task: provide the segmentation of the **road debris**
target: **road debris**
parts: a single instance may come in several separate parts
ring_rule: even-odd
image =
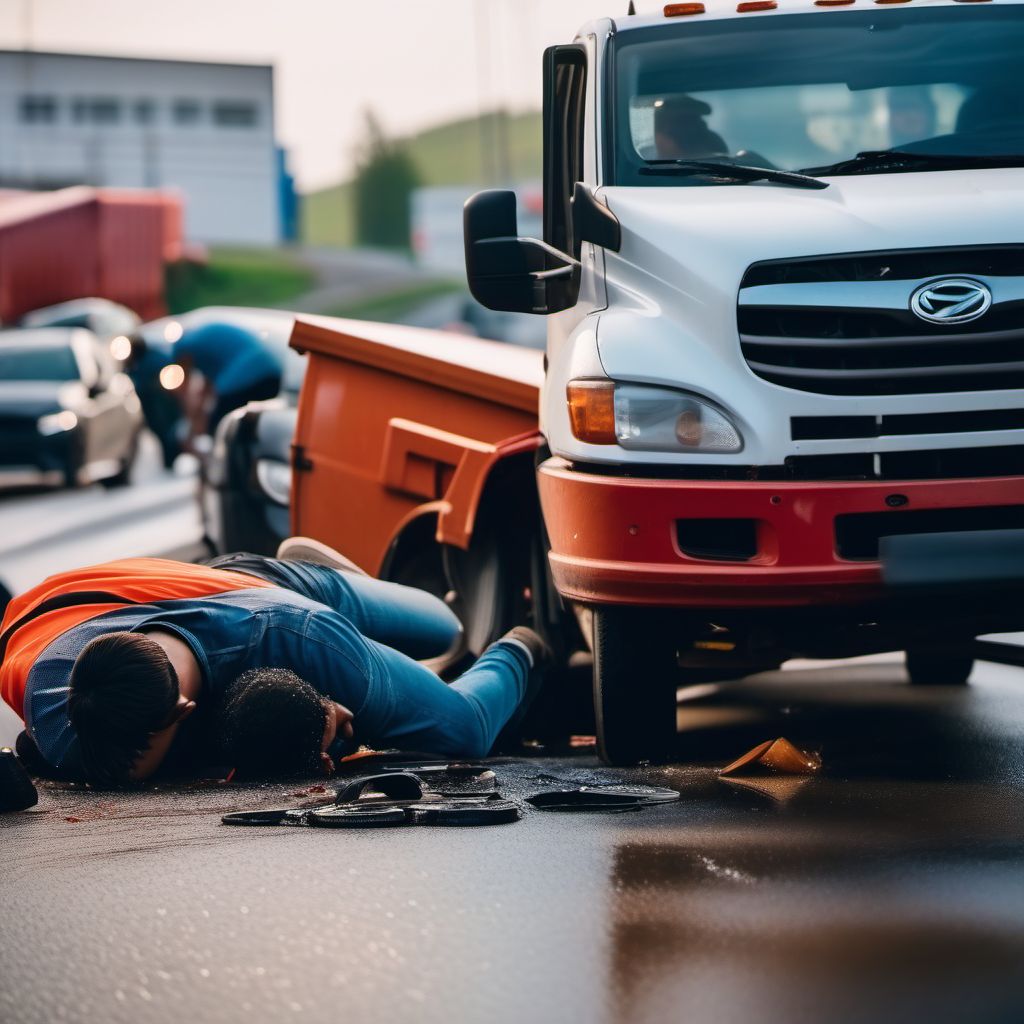
[[[743,774],[752,775],[762,774],[809,775],[818,774],[823,763],[819,754],[802,750],[785,738],[781,737],[763,742],[720,770],[720,776],[726,776]]]
[[[0,812],[8,812],[21,811],[33,806],[38,802],[38,793],[26,770],[10,747],[2,747],[0,751]]]
[[[648,806],[678,801],[681,795],[675,790],[657,787],[620,785],[595,786],[584,785],[574,789],[543,792],[528,798],[527,802],[539,809],[547,811],[615,813],[638,810]]]
[[[332,802],[308,807],[234,812],[222,816],[223,824],[244,826],[291,825],[349,829],[411,825],[480,826],[509,823],[519,820],[521,813],[517,804],[500,798],[494,772],[481,767],[474,773],[471,766],[459,764],[450,766],[425,766],[423,770],[432,776],[433,787],[412,772],[397,770],[350,778],[335,794]]]

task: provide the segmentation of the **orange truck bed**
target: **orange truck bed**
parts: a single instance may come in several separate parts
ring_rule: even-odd
[[[382,575],[396,543],[407,527],[425,515],[436,519],[436,540],[463,549],[468,549],[476,515],[491,470],[504,459],[539,447],[538,412],[544,353],[454,333],[326,317],[304,317],[295,322],[290,345],[310,358],[301,394],[293,455],[292,532],[312,536],[341,550],[374,575]]]

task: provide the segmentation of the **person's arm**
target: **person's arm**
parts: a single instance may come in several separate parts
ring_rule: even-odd
[[[204,375],[198,372],[190,355],[183,353],[177,356],[178,362],[185,374],[184,380],[177,392],[189,430],[184,446],[191,451],[194,447],[193,443],[196,437],[203,435],[206,431],[214,394],[212,382]]]

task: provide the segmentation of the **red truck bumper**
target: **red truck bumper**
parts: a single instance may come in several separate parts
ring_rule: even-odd
[[[538,468],[538,487],[551,547],[550,564],[556,586],[564,597],[588,603],[713,608],[750,608],[870,603],[883,595],[880,564],[871,541],[890,532],[942,532],[959,529],[983,529],[1003,515],[1024,509],[1024,477],[946,481],[874,482],[735,482],[629,478],[575,470],[560,458],[550,458]],[[723,540],[714,538],[724,520],[736,526]],[[714,557],[698,557],[695,548],[706,554],[709,536],[712,545],[721,544]]]

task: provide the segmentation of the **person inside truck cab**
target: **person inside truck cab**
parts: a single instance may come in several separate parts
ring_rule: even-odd
[[[712,107],[706,102],[684,94],[658,98],[654,103],[654,138],[656,159],[697,159],[729,154],[728,146],[721,136],[709,128],[704,119],[712,113]]]
[[[957,114],[956,134],[999,134],[1011,131],[1024,136],[1024,122],[1022,118],[1019,90],[1015,87],[1000,83],[994,83],[979,88],[964,101]]]
[[[448,685],[416,658],[439,657],[458,644],[460,621],[442,601],[423,591],[371,578],[338,553],[303,537],[283,543],[278,560],[250,555],[225,556],[212,566],[153,559],[128,559],[55,575],[9,603],[0,631],[0,695],[22,717],[40,760],[61,776],[114,787],[149,777],[162,766],[182,771],[217,762],[217,730],[226,693],[235,697],[235,729],[258,730],[258,748],[244,767],[268,773],[297,766],[295,750],[304,753],[309,714],[289,712],[290,705],[312,707],[319,740],[313,752],[326,768],[355,741],[467,758],[484,756],[526,697],[538,687],[547,648],[533,632],[520,626],[490,646],[464,675]],[[291,669],[290,678],[238,690],[234,683],[249,671]]]
[[[935,102],[929,86],[903,87],[890,90],[888,101],[889,145],[897,148],[906,144],[932,138],[936,134],[938,114]]]

